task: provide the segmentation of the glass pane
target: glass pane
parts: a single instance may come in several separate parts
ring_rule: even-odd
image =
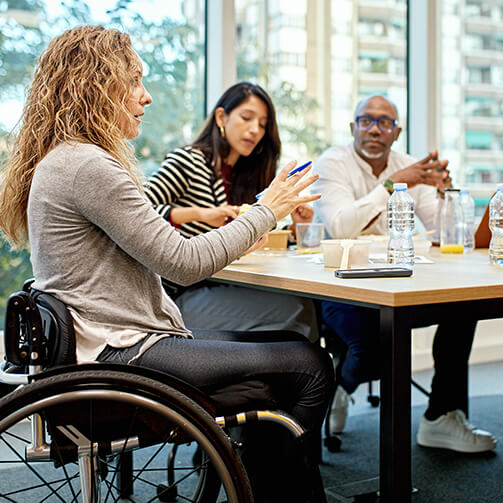
[[[400,125],[405,128],[394,148],[405,152],[406,140],[407,100],[406,89],[406,0],[373,1],[369,0],[319,0],[315,2],[306,0],[235,0],[237,25],[238,61],[238,78],[260,83],[270,93],[277,109],[284,159],[314,159],[331,144],[345,145],[351,141],[349,124],[352,120],[355,106],[363,96],[374,93],[384,94],[396,104],[400,113]]]
[[[175,146],[189,142],[200,128],[204,115],[204,0],[85,0],[71,0],[64,2],[56,0],[0,0],[0,163],[4,159],[9,133],[21,115],[25,85],[29,84],[37,57],[52,37],[71,27],[84,24],[101,24],[122,29],[130,34],[135,48],[144,62],[144,83],[153,98],[153,104],[146,112],[141,135],[135,142],[135,148],[146,172],[156,169],[166,153]],[[3,242],[0,248],[0,311],[4,308],[6,296],[22,286],[24,280],[32,274],[27,253],[13,254]]]
[[[441,10],[442,50],[442,116],[441,141],[443,157],[450,160],[450,167],[455,184],[469,186],[477,204],[476,213],[481,216],[497,184],[503,182],[503,97],[501,91],[503,84],[503,39],[501,27],[503,23],[503,0],[442,0]]]

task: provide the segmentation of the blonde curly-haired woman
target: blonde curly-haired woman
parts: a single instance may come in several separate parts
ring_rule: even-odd
[[[262,342],[246,333],[226,332],[191,332],[185,326],[176,305],[163,291],[160,275],[180,284],[196,282],[214,273],[238,257],[294,208],[318,197],[298,195],[317,178],[303,174],[288,178],[293,162],[282,169],[258,204],[226,226],[190,239],[184,238],[152,208],[143,195],[136,174],[134,153],[127,140],[137,137],[145,108],[153,101],[142,82],[142,65],[127,34],[99,26],[83,26],[65,32],[51,41],[39,61],[9,157],[0,195],[0,227],[15,246],[22,246],[28,239],[35,280],[32,288],[52,294],[68,306],[75,326],[78,362],[99,361],[121,361],[169,372],[205,390],[254,378],[269,383],[281,407],[292,414],[307,430],[316,432],[321,426],[334,381],[332,364],[328,355],[307,341],[290,341]]]

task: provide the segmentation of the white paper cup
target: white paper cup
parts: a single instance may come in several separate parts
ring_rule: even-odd
[[[288,230],[273,230],[268,233],[268,238],[262,247],[259,248],[259,250],[269,250],[267,249],[276,250],[286,250],[288,243],[288,236],[291,232]]]
[[[324,259],[324,263],[325,267],[342,268],[350,268],[354,266],[363,266],[368,264],[369,251],[371,242],[366,240],[353,240],[331,239],[329,240],[321,240],[321,247]],[[347,264],[343,264],[345,258],[344,249],[345,247],[347,250]]]

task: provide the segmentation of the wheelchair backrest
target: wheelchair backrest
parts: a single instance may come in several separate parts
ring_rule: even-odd
[[[47,342],[47,367],[52,367],[58,365],[76,364],[76,342],[72,316],[63,302],[49,294],[32,290],[31,294],[38,306],[42,321],[43,329]]]
[[[4,335],[6,360],[16,366],[22,366],[37,365],[44,369],[59,365],[71,364],[76,363],[75,336],[72,317],[65,305],[52,295],[31,289],[28,285],[24,290],[13,294],[8,298],[5,320],[5,328]]]

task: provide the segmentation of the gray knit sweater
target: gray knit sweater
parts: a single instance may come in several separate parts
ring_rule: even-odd
[[[35,171],[28,203],[28,222],[32,264],[35,278],[34,288],[53,294],[87,320],[121,328],[128,328],[146,332],[159,332],[186,335],[190,333],[185,327],[177,307],[165,293],[161,285],[160,276],[182,285],[188,285],[206,278],[236,259],[262,235],[276,225],[274,215],[268,207],[258,204],[229,224],[211,232],[189,239],[184,238],[154,210],[137,188],[124,168],[101,148],[88,144],[59,144],[41,161]]]

